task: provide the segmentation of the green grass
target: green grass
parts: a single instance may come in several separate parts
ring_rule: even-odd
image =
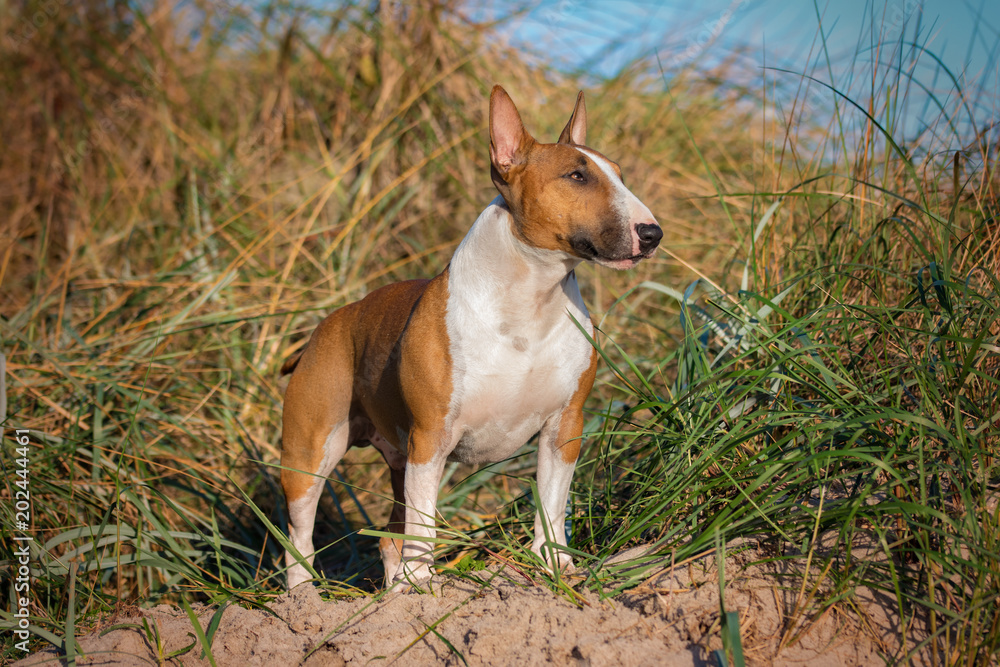
[[[32,584],[34,635],[77,656],[74,638],[98,617],[135,604],[194,601],[262,606],[281,590],[285,518],[278,477],[281,390],[276,369],[326,312],[384,283],[438,272],[493,190],[485,171],[485,95],[495,80],[507,86],[538,137],[554,139],[572,104],[577,82],[533,64],[462,25],[455,10],[376,17],[351,4],[335,11],[258,17],[207,5],[173,13],[139,4],[120,16],[96,1],[85,11],[57,11],[29,38],[3,42],[1,131],[9,147],[0,160],[0,216],[9,222],[0,254],[8,399],[0,506],[0,560],[13,554],[13,428],[31,428],[31,495],[37,566]],[[940,133],[903,137],[909,80],[893,61],[909,44],[880,42],[879,60],[839,80],[823,57],[765,73],[763,84],[746,85],[736,70],[664,72],[645,60],[587,89],[591,142],[621,163],[629,185],[665,223],[664,253],[631,273],[581,270],[603,360],[571,499],[572,548],[583,579],[552,578],[531,554],[533,449],[480,471],[451,465],[440,499],[438,570],[463,574],[499,558],[572,600],[582,586],[613,594],[642,580],[654,563],[627,570],[603,564],[624,547],[647,543],[679,560],[747,538],[798,573],[784,644],[829,608],[854,609],[859,585],[888,593],[899,608],[901,649],[884,657],[893,663],[923,649],[939,664],[982,664],[1000,649],[1000,520],[998,496],[1000,281],[995,131],[966,134],[972,89],[957,87],[934,98],[941,110]],[[388,513],[388,475],[371,449],[341,463],[321,507],[316,540],[331,596],[366,595],[381,576],[375,541]],[[192,40],[188,19],[219,24],[213,39]],[[22,24],[11,6],[0,17],[0,34]],[[191,648],[210,655],[212,629]],[[929,635],[909,637],[913,623],[929,627]],[[4,659],[19,656],[5,633]],[[739,630],[726,643],[735,661]]]

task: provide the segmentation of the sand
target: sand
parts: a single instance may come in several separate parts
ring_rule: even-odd
[[[711,555],[673,566],[666,562],[643,583],[604,601],[595,593],[573,591],[560,595],[509,570],[484,570],[465,577],[437,576],[427,593],[401,593],[324,601],[317,588],[306,584],[273,600],[265,610],[230,605],[224,612],[211,647],[217,665],[463,665],[518,666],[551,664],[625,667],[647,665],[716,665],[712,651],[721,647],[718,573]],[[782,577],[775,563],[756,564],[764,555],[750,548],[726,560],[726,610],[739,612],[742,642],[748,665],[881,665],[892,659],[891,651],[897,648],[892,601],[867,591],[855,591],[854,605],[830,608],[822,614],[795,618],[801,577]],[[76,662],[86,665],[210,665],[199,644],[168,661],[157,660],[194,642],[194,632],[186,611],[162,605],[106,619],[97,629],[78,639],[86,657]],[[139,629],[105,629],[119,623],[143,623],[157,626],[163,648]],[[58,656],[51,649],[29,656],[17,665],[57,664]],[[202,627],[206,629],[217,607],[194,605]],[[634,549],[617,559],[624,563],[643,554]]]

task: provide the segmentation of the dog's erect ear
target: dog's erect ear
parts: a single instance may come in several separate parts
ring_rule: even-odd
[[[523,161],[525,153],[532,139],[524,128],[518,112],[512,100],[501,86],[495,85],[491,91],[489,124],[490,136],[490,161],[501,177],[505,178],[512,167]]]
[[[575,107],[572,115],[559,137],[558,143],[565,144],[570,144],[585,145],[586,141],[586,135],[587,115],[583,91],[579,91]]]

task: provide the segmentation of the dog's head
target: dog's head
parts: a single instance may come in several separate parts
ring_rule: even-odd
[[[662,230],[649,210],[624,184],[619,166],[594,149],[585,146],[587,119],[583,93],[579,92],[574,110],[556,144],[543,144],[536,141],[525,129],[514,103],[501,86],[494,86],[490,99],[490,143],[491,177],[513,215],[516,235],[524,242],[538,248],[562,251],[574,257],[617,269],[627,269],[653,254],[662,236]]]

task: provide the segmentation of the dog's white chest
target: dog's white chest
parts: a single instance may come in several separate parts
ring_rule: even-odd
[[[452,345],[454,394],[452,405],[452,433],[457,442],[450,458],[471,463],[498,461],[511,455],[541,429],[545,421],[561,413],[577,389],[580,376],[589,366],[590,345],[576,327],[564,335],[525,344],[514,336],[462,336]]]
[[[471,463],[495,462],[511,455],[541,429],[544,423],[562,412],[579,387],[579,378],[589,367],[593,350],[574,319],[592,335],[592,326],[573,273],[558,265],[537,265],[521,256],[510,257],[510,241],[484,212],[455,255],[450,268],[448,309],[446,316],[452,367],[453,394],[449,419],[454,447],[449,458]]]
[[[517,335],[479,336],[462,335],[452,344],[454,395],[452,406],[452,433],[457,442],[450,458],[471,463],[498,461],[511,455],[541,429],[547,420],[560,414],[578,388],[580,375],[588,368],[590,356],[589,343],[575,326],[561,335],[542,341],[522,342]]]

